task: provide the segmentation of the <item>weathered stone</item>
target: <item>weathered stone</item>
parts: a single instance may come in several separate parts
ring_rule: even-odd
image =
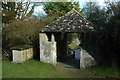
[[[12,50],[13,57],[13,61],[11,62],[18,63],[22,63],[24,60],[23,56],[24,58],[22,51],[14,50]]]
[[[78,32],[90,30],[91,29],[87,26],[91,26],[91,27],[93,26],[89,24],[91,23],[85,19],[81,14],[74,9],[73,9],[67,13],[63,16],[56,20],[52,23],[47,25],[46,27],[42,28],[43,29],[39,31],[42,32]],[[67,26],[69,26],[70,29],[69,30]],[[84,25],[84,29],[83,27]]]
[[[80,59],[80,68],[87,68],[91,67],[95,65],[95,61],[93,57],[85,50],[81,48]]]
[[[48,35],[44,34],[49,32],[52,33],[56,32],[59,33],[59,32],[63,33],[70,32],[75,32],[73,33],[78,32],[76,33],[84,32],[84,33],[90,30],[93,30],[92,24],[87,20],[78,12],[74,9],[73,9],[67,13],[63,16],[56,20],[50,24],[49,24],[40,30],[40,55],[40,60],[41,62],[50,63],[56,63],[56,43],[54,39],[54,37],[52,34],[52,40],[50,41],[49,42],[47,36]],[[81,51],[76,52],[76,56],[75,56],[78,61],[80,58],[80,67],[83,68],[91,67],[91,66],[95,65],[95,61],[93,57],[86,51],[82,49],[79,50]],[[73,40],[71,45],[68,45],[68,48],[72,50],[78,49],[80,47],[79,44],[82,43],[78,40],[80,39],[77,39]],[[59,52],[63,53],[67,53],[67,51],[65,52],[63,48],[65,47],[61,46],[59,47],[57,48],[63,49],[63,52],[58,49],[58,54],[60,54]],[[61,43],[62,46],[62,42],[61,41],[57,41],[59,45]],[[45,32],[43,33],[41,33],[41,32]],[[80,54],[77,54],[78,53]]]
[[[19,50],[12,50],[13,60],[12,62],[15,63],[23,63],[25,61],[33,58],[33,48],[27,48],[29,49]]]
[[[39,34],[40,40],[40,61],[45,63],[49,63],[56,64],[56,44],[55,39],[53,35],[52,34],[51,38],[52,36],[51,41],[48,41],[47,35],[45,33],[41,33]]]

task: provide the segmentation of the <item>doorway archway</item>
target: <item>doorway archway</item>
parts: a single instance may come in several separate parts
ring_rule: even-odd
[[[84,18],[83,17],[81,14],[74,9],[73,9],[66,14],[53,22],[54,23],[49,24],[43,28],[41,29],[39,35],[40,33],[40,60],[43,62],[56,64],[58,62],[56,61],[64,62],[66,61],[68,56],[67,57],[68,53],[67,38],[67,34],[70,33],[74,33],[83,34],[91,30],[92,28],[92,27],[91,23]],[[76,52],[81,50],[73,50],[73,52]],[[45,56],[45,54],[49,54],[49,56]],[[80,61],[79,62],[80,64]]]

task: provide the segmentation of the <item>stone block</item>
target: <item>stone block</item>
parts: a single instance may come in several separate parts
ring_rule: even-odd
[[[27,48],[29,49],[19,50],[15,50],[13,49],[12,51],[13,59],[12,63],[23,63],[25,61],[33,58],[33,48]]]
[[[95,61],[93,57],[85,50],[81,48],[80,63],[80,68],[88,68],[94,66],[95,66]]]

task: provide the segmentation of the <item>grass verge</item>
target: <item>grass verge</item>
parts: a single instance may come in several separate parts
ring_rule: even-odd
[[[21,64],[19,64],[11,63],[10,61],[6,60],[5,59],[2,63],[2,78],[65,78],[68,76],[65,76],[57,72],[55,68],[52,66],[54,65],[42,63],[40,61],[30,60],[25,62]]]
[[[103,66],[105,67],[102,66],[98,66],[100,67],[94,67],[89,69],[94,73],[99,76],[103,76],[107,78],[120,78],[120,69],[119,69],[108,67]]]

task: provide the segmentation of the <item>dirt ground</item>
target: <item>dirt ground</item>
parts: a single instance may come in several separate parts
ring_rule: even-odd
[[[79,66],[79,61],[77,61],[74,59],[71,59],[67,60],[67,61],[63,63],[64,62],[58,62],[56,66],[56,70],[60,73],[66,75],[66,76],[70,76],[72,78],[103,78],[105,77],[97,76],[93,73],[87,69],[80,69]]]

